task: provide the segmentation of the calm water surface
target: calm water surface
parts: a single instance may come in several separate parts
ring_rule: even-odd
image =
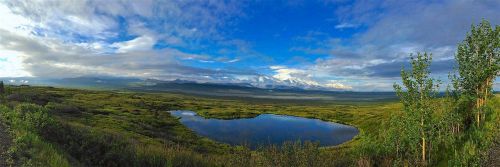
[[[180,122],[195,132],[199,135],[221,142],[227,143],[233,145],[239,145],[245,143],[253,147],[260,145],[280,144],[286,141],[309,141],[320,142],[320,146],[330,146],[337,145],[352,139],[359,131],[354,127],[346,125],[323,121],[316,119],[311,119],[299,117],[279,115],[269,114],[262,114],[254,118],[235,119],[231,120],[211,119],[206,119],[197,115],[192,111],[171,111],[171,116],[180,117]]]

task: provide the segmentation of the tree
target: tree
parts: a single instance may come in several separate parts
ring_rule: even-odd
[[[493,83],[495,79],[499,74],[500,64],[500,29],[498,25],[494,30],[488,21],[484,20],[478,25],[471,27],[471,31],[467,35],[465,40],[459,44],[455,58],[458,65],[457,69],[459,76],[454,75],[453,80],[454,86],[459,95],[465,97],[467,102],[466,101],[468,107],[466,111],[471,112],[475,111],[475,120],[478,126],[480,126],[482,111],[482,107],[486,104],[491,93]],[[474,118],[469,118],[469,120],[473,120]],[[468,115],[474,115],[473,113]]]
[[[4,84],[3,81],[0,81],[0,94],[4,94],[5,92]]]
[[[410,148],[405,148],[411,150],[415,150],[414,155],[418,155],[417,151],[421,154],[420,159],[423,164],[426,164],[430,156],[428,152],[430,153],[429,144],[431,142],[433,135],[433,130],[432,115],[434,111],[432,103],[437,95],[438,87],[437,81],[430,77],[430,71],[429,69],[433,55],[425,53],[417,53],[416,57],[411,57],[411,70],[407,71],[403,68],[401,72],[403,87],[397,84],[393,86],[404,107],[404,111],[403,116],[399,117],[401,122],[400,126],[404,126],[403,128],[399,127],[402,131],[401,133],[406,135],[404,138],[406,141]]]

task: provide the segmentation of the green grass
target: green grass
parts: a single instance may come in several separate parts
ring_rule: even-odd
[[[9,150],[10,156],[10,165],[31,166],[65,167],[70,165],[68,160],[62,152],[62,151],[52,144],[42,139],[37,132],[40,129],[44,128],[46,123],[52,121],[47,117],[45,108],[32,104],[21,104],[12,109],[10,109],[4,106],[0,106],[0,120],[8,124],[12,133],[14,140],[13,145]]]
[[[185,127],[175,118],[165,111],[174,110],[192,110],[205,117],[228,119],[247,117],[253,117],[259,114],[268,113],[290,115],[321,119],[354,125],[361,128],[362,133],[365,129],[373,127],[370,122],[374,125],[382,112],[398,106],[393,104],[373,105],[339,105],[305,105],[260,103],[231,100],[211,99],[174,94],[97,91],[40,87],[30,87],[28,88],[12,88],[9,102],[9,106],[14,106],[18,103],[25,102],[38,104],[43,106],[48,110],[57,123],[54,127],[50,126],[41,133],[45,140],[59,146],[73,158],[84,164],[95,165],[102,165],[138,164],[153,163],[163,165],[168,164],[172,165],[190,163],[219,166],[223,162],[233,163],[232,157],[228,157],[227,153],[241,152],[241,148],[233,147],[204,138],[200,137]],[[121,154],[121,157],[132,157],[136,162],[120,162],[120,157],[112,152],[124,152],[130,155]],[[336,148],[334,152],[329,148],[321,150],[322,155],[334,154],[345,155]],[[256,159],[263,156],[253,151],[243,149],[246,153],[236,154],[241,155],[251,154],[250,158]],[[106,150],[100,155],[95,155],[85,150]],[[108,164],[106,157],[119,163],[120,164]],[[351,143],[341,147],[351,147]],[[83,140],[87,143],[77,143]],[[358,121],[363,118],[366,122]],[[155,157],[150,160],[146,157]],[[270,150],[260,152],[273,152]],[[259,161],[265,161],[261,157]]]
[[[357,164],[356,149],[366,135],[378,135],[381,131],[381,123],[387,121],[391,114],[400,111],[402,106],[397,102],[359,103],[319,103],[315,104],[297,103],[275,103],[271,101],[258,102],[254,101],[214,99],[167,93],[146,93],[86,90],[40,87],[28,87],[22,88],[10,87],[5,106],[0,115],[8,122],[13,120],[10,115],[21,103],[35,103],[41,110],[46,110],[51,121],[41,129],[34,128],[27,130],[11,125],[15,138],[24,138],[21,143],[31,143],[26,147],[27,153],[19,149],[11,151],[15,154],[27,155],[26,161],[21,158],[14,159],[21,164],[48,162],[42,166],[64,166],[68,164],[72,166],[160,166],[319,166],[352,166]],[[192,110],[204,117],[211,118],[228,119],[252,117],[265,113],[288,115],[312,118],[352,125],[360,129],[360,134],[353,140],[338,146],[321,148],[311,143],[290,143],[279,146],[273,146],[252,151],[244,147],[231,146],[198,136],[180,123],[178,119],[169,115],[168,110]],[[23,122],[30,124],[37,119],[30,119]],[[23,131],[29,135],[16,134]],[[15,147],[23,145],[15,143]]]

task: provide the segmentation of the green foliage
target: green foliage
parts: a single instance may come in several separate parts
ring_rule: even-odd
[[[499,51],[500,43],[500,30],[498,26],[494,29],[493,29],[488,21],[484,20],[477,26],[472,26],[470,31],[463,42],[459,44],[456,56],[455,57],[459,67],[457,68],[459,76],[455,81],[458,87],[458,90],[467,95],[475,96],[478,88],[489,78],[498,74],[500,62],[500,49]]]
[[[50,112],[55,113],[60,113],[75,114],[79,114],[81,113],[83,109],[81,109],[76,106],[69,104],[67,104],[59,103],[50,102],[44,107],[47,108]]]
[[[259,147],[256,151],[252,151],[245,147],[238,147],[225,157],[227,162],[216,165],[225,166],[252,167],[261,166],[284,167],[294,166],[295,167],[318,167],[341,166],[351,166],[353,164],[350,158],[343,154],[339,154],[335,152],[326,152],[320,149],[319,143],[305,142],[296,141],[296,142],[289,141],[284,143],[281,145],[273,145],[265,147]]]
[[[402,70],[401,75],[404,87],[404,89],[399,85],[394,85],[397,95],[399,96],[404,107],[404,112],[392,118],[389,126],[391,127],[387,144],[391,144],[391,148],[395,148],[396,156],[397,159],[414,164],[425,164],[429,162],[431,152],[433,152],[432,147],[428,147],[435,141],[435,130],[437,123],[433,120],[434,111],[437,111],[432,104],[437,96],[438,86],[435,79],[431,78],[429,69],[432,59],[431,54],[426,53],[422,54],[418,53],[416,57],[411,58],[412,69],[409,71]]]
[[[500,119],[498,117],[498,99],[492,99],[492,85],[500,71],[500,27],[497,25],[494,29],[487,20],[483,20],[479,25],[471,27],[471,31],[467,34],[466,38],[458,47],[457,53],[455,57],[458,65],[457,72],[459,74],[452,77],[453,83],[452,103],[455,105],[454,110],[461,118],[457,120],[462,124],[463,133],[456,138],[453,156],[449,162],[450,164],[458,166],[480,166],[481,162],[495,137],[498,133]]]
[[[16,92],[10,94],[6,97],[8,101],[14,102],[27,103],[31,103],[44,106],[45,105],[50,102],[60,102],[60,96],[56,94],[49,93],[40,94],[33,92],[25,91],[25,89],[22,89],[18,88],[13,90]],[[21,91],[16,91],[18,90],[23,90]]]
[[[23,104],[16,106],[14,109],[13,116],[18,119],[13,119],[17,121],[23,121],[16,124],[23,125],[24,125],[27,130],[39,133],[39,131],[43,129],[48,125],[52,123],[53,123],[53,121],[49,115],[48,110],[44,107],[39,106],[34,104]]]
[[[485,112],[484,121],[481,127],[476,127],[474,126],[464,130],[464,132],[459,136],[457,138],[452,148],[451,148],[453,157],[450,157],[449,164],[455,166],[481,166],[487,156],[488,151],[495,140],[497,140],[500,135],[500,98],[494,98],[486,105],[484,110]]]
[[[412,157],[414,150],[402,150],[413,146],[410,141],[418,141],[418,139],[394,135],[403,131],[419,132],[420,129],[404,129],[405,122],[398,121],[405,112],[400,112],[402,105],[394,103],[362,104],[300,105],[295,104],[249,103],[240,101],[218,100],[171,94],[165,94],[95,91],[38,87],[29,87],[25,88],[14,88],[12,92],[23,94],[30,92],[38,96],[56,100],[49,100],[44,107],[34,105],[14,108],[21,112],[12,117],[34,120],[24,127],[44,126],[43,130],[34,130],[37,137],[30,137],[41,141],[51,147],[39,150],[54,150],[52,154],[57,156],[39,156],[46,162],[62,160],[74,166],[80,164],[84,166],[371,166],[375,165],[380,166],[405,165],[405,161],[400,156]],[[201,115],[214,118],[245,117],[253,114],[268,113],[292,115],[338,122],[354,125],[359,128],[360,134],[354,140],[342,145],[331,148],[320,148],[317,144],[292,142],[253,150],[240,146],[233,147],[215,142],[198,136],[185,127],[175,118],[170,116],[166,111],[175,109],[184,109],[197,111]],[[452,122],[456,117],[447,117],[454,109],[453,99],[444,98],[431,101],[432,114],[430,122],[437,122],[432,127],[435,140],[429,142],[436,151],[431,155],[435,158],[429,165],[461,164],[465,166],[481,160],[476,156],[484,153],[475,152],[465,160],[459,159],[461,155],[472,150],[484,150],[486,145],[477,145],[493,138],[484,136],[494,136],[489,130],[469,144],[468,149],[462,149],[462,141],[466,141],[464,135],[452,134],[448,122]],[[494,117],[486,117],[484,126],[490,129],[498,129],[497,122],[490,120]],[[33,159],[35,152],[26,152],[14,157],[28,157],[24,161],[39,161]],[[45,119],[45,114],[25,117],[26,111],[35,111],[48,114],[49,119]],[[12,152],[20,152],[34,148],[30,143]],[[490,101],[494,109],[499,108],[497,102]],[[44,120],[51,123],[41,124],[36,120]],[[399,140],[400,151],[394,145]],[[389,122],[383,127],[380,122]],[[499,113],[495,110],[491,115]],[[453,141],[457,138],[465,139]]]
[[[465,125],[470,126],[474,119],[478,126],[480,126],[481,118],[484,114],[481,107],[486,103],[488,99],[492,94],[492,86],[495,79],[500,73],[500,28],[498,25],[493,29],[489,22],[484,20],[477,26],[472,26],[470,31],[463,42],[459,44],[455,58],[458,64],[457,71],[458,75],[454,75],[452,78],[454,90],[454,95],[459,104],[466,107],[463,109],[459,110],[465,118]],[[475,114],[476,119],[473,118]]]
[[[58,167],[71,166],[65,155],[56,147],[45,141],[39,136],[39,132],[49,124],[53,122],[53,121],[48,114],[46,109],[43,107],[31,104],[20,104],[13,110],[4,106],[0,106],[0,120],[8,124],[13,132],[14,142],[13,146],[9,150],[9,154],[11,157],[10,161],[11,165],[17,164],[21,166],[39,166]]]
[[[5,104],[6,102],[5,94],[7,93],[6,89],[4,85],[3,81],[0,81],[0,104]]]
[[[299,142],[286,142],[280,146],[273,146],[266,148],[262,148],[262,156],[264,159],[266,165],[273,166],[294,166],[299,167],[320,166],[321,162],[320,153],[318,149],[319,145],[318,143],[307,142],[303,144]]]
[[[361,140],[361,144],[356,150],[358,157],[358,166],[417,166],[421,165],[442,166],[480,166],[484,163],[491,145],[500,135],[500,102],[498,97],[492,98],[492,85],[499,71],[499,58],[500,30],[498,26],[493,30],[489,23],[484,21],[477,26],[473,26],[466,38],[458,47],[456,58],[458,65],[458,75],[451,75],[452,85],[448,87],[445,97],[436,98],[437,87],[434,79],[430,78],[429,68],[431,60],[430,55],[424,54],[418,54],[416,58],[412,58],[412,71],[402,71],[401,75],[404,87],[395,84],[395,89],[404,107],[404,112],[393,114],[388,122],[384,126],[388,131],[376,135],[366,136]]]
[[[14,141],[14,146],[9,149],[9,152],[13,159],[12,160],[13,162],[17,162],[22,166],[41,166],[60,167],[71,166],[69,162],[65,156],[51,144],[44,141],[37,134],[30,132],[24,133],[18,133]]]
[[[317,166],[351,165],[349,148],[355,145],[355,141],[346,144],[339,149],[320,149],[318,145],[303,143],[289,143],[284,146],[273,146],[274,149],[264,148],[254,151],[248,149],[244,147],[232,147],[199,137],[181,124],[178,120],[162,110],[186,109],[191,110],[200,109],[199,113],[207,113],[206,117],[227,118],[226,116],[243,117],[257,113],[265,112],[300,116],[359,125],[361,131],[377,131],[375,126],[377,122],[384,119],[387,110],[400,107],[394,104],[372,105],[355,105],[301,106],[290,104],[277,105],[273,104],[251,104],[239,101],[216,100],[178,95],[166,94],[117,93],[113,92],[34,87],[17,87],[11,92],[21,94],[35,94],[39,97],[50,99],[57,96],[57,100],[48,100],[43,110],[53,119],[52,123],[46,125],[39,135],[42,140],[64,150],[63,155],[70,157],[71,162],[88,166],[266,166],[277,159],[281,167],[287,164],[306,164]],[[312,159],[320,159],[321,162],[312,163]],[[272,155],[277,157],[266,157]]]
[[[3,81],[0,81],[0,94],[4,94],[5,93],[5,89]]]

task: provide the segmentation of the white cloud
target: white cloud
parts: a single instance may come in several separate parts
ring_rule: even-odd
[[[290,68],[283,66],[270,66],[270,69],[274,70],[275,74],[272,77],[286,84],[293,86],[298,86],[308,88],[315,88],[313,89],[322,88],[328,88],[338,90],[343,90],[352,89],[352,87],[350,86],[335,80],[325,81],[319,77],[315,76],[316,72],[309,69],[309,70]]]
[[[433,76],[446,81],[448,73],[452,71],[454,63],[453,58],[457,44],[463,40],[471,25],[476,24],[483,18],[490,21],[492,25],[500,25],[500,17],[497,17],[500,6],[500,1],[457,1],[449,0],[441,2],[401,1],[394,1],[388,0],[381,3],[368,3],[364,1],[356,1],[352,4],[347,4],[338,8],[337,15],[341,22],[336,28],[359,26],[366,27],[365,31],[358,32],[350,38],[339,39],[321,32],[312,34],[308,33],[306,37],[309,47],[305,48],[300,46],[294,47],[296,51],[301,51],[308,54],[318,54],[327,56],[316,60],[315,64],[303,68],[314,72],[315,76],[350,79],[347,83],[355,90],[371,90],[375,88],[381,90],[392,90],[392,84],[400,80],[399,75],[402,65],[409,66],[408,62],[410,53],[423,52],[433,52],[433,64],[431,68]]]
[[[227,61],[227,63],[232,63],[240,61],[240,59],[236,59],[238,58]]]
[[[10,50],[6,49],[0,45],[0,77],[20,77],[31,76],[31,74],[23,68],[23,54],[17,51]],[[0,30],[9,31],[9,32],[17,34],[21,36],[29,36],[31,28],[33,24],[30,20],[12,13],[8,7],[0,3],[0,16],[2,16],[2,23],[0,23]],[[0,41],[5,40],[0,34]]]
[[[0,73],[0,77],[28,77],[32,75],[24,69],[22,61],[23,61],[22,57],[23,57],[21,53],[13,51],[8,50],[4,50],[4,49],[0,47]]]
[[[0,1],[0,8],[0,58],[8,61],[0,61],[0,76],[51,76],[62,77],[97,74],[104,75],[134,76],[160,78],[179,77],[195,79],[204,76],[217,80],[230,79],[230,75],[255,75],[254,71],[220,69],[208,69],[185,65],[185,61],[191,61],[213,63],[226,63],[227,67],[234,63],[247,60],[256,54],[261,59],[272,59],[252,50],[249,42],[236,39],[226,39],[223,34],[228,32],[220,32],[221,27],[233,25],[233,20],[245,14],[241,10],[242,1],[158,1],[81,1]],[[386,1],[382,3],[367,3],[363,1],[357,1],[352,4],[343,2],[336,13],[340,23],[332,28],[340,29],[362,27],[366,29],[347,39],[330,36],[326,33],[311,31],[299,39],[310,43],[290,50],[313,54],[323,54],[328,56],[317,59],[314,63],[297,68],[290,68],[286,66],[272,66],[268,68],[274,72],[272,78],[301,82],[310,84],[358,90],[391,90],[393,82],[399,80],[398,75],[401,65],[407,63],[409,53],[420,51],[434,52],[434,60],[438,65],[434,68],[438,74],[447,74],[451,66],[456,44],[462,40],[470,26],[484,17],[495,25],[500,24],[500,19],[497,15],[500,5],[499,1],[449,1],[424,3],[419,1],[404,2],[396,1]],[[214,41],[215,45],[223,46],[217,56],[202,52],[211,48],[202,41]],[[161,42],[164,48],[158,51],[151,48]],[[192,49],[202,54],[194,54],[184,51]]]
[[[272,66],[269,68],[273,69],[276,74],[272,76],[275,78],[281,80],[289,80],[298,79],[306,77],[308,77],[308,75],[305,70],[296,69],[283,67],[284,66]]]
[[[217,70],[201,68],[184,65],[182,60],[193,60],[201,62],[215,62],[215,56],[202,54],[193,54],[182,51],[174,46],[197,47],[201,44],[197,41],[216,38],[218,42],[225,42],[217,30],[225,24],[226,20],[241,14],[238,8],[240,1],[226,1],[200,2],[194,3],[186,1],[83,1],[0,1],[0,14],[4,22],[0,23],[0,59],[5,57],[7,61],[0,61],[0,76],[71,77],[85,75],[105,75],[161,78],[180,77],[196,78],[197,76],[218,75],[222,73],[247,73],[243,71]],[[231,63],[238,62],[239,58],[227,58],[220,62]],[[159,42],[164,42],[165,46],[161,50],[152,47]],[[132,36],[136,38],[129,39]]]
[[[6,30],[10,32],[14,32],[14,33],[27,35],[31,30],[31,27],[35,24],[31,21],[21,16],[15,14],[11,12],[11,10],[6,6],[0,3],[0,16],[2,16],[2,22],[0,25],[0,29]]]
[[[334,80],[330,80],[330,82],[324,85],[327,87],[338,89],[348,90],[353,88],[351,87],[353,86],[350,86],[340,83],[339,82]]]
[[[112,47],[116,47],[118,52],[120,53],[124,53],[132,51],[140,51],[151,50],[152,48],[156,42],[156,41],[153,37],[147,36],[141,36],[134,39],[127,41],[114,43],[110,46]]]
[[[358,27],[358,25],[349,23],[342,23],[337,25],[336,24],[335,29],[343,29],[350,28],[354,28]]]
[[[274,66],[270,66],[269,68],[273,70],[276,70],[288,68],[286,66],[282,66],[276,65]]]

